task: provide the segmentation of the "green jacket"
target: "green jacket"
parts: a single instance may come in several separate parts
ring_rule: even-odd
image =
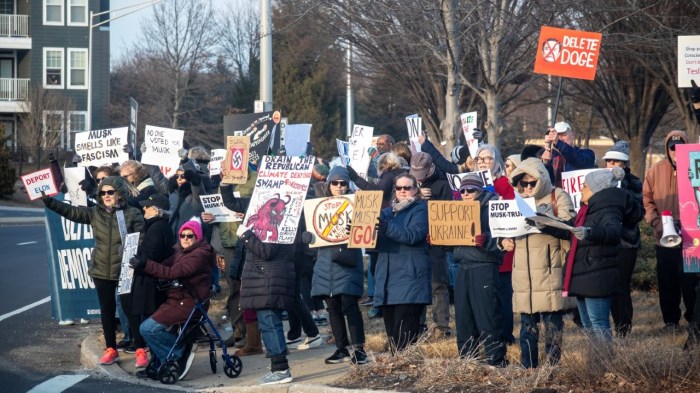
[[[127,233],[144,232],[144,220],[140,210],[126,204],[126,197],[129,192],[122,177],[114,176],[105,179],[99,184],[98,195],[99,204],[91,207],[73,206],[48,197],[43,199],[45,206],[71,221],[84,224],[88,224],[92,226],[95,242],[88,274],[94,278],[115,281],[119,279],[121,269],[122,245],[116,211],[123,209]],[[99,194],[103,187],[108,185],[114,187],[118,192],[120,198],[115,209],[107,209],[102,203],[102,199]]]
[[[236,233],[240,222],[225,222],[219,224],[221,243],[223,247],[235,247],[238,239]],[[241,198],[251,198],[257,178],[257,172],[248,170],[248,179],[246,183],[237,185],[234,187],[235,192],[239,192]],[[239,212],[244,214],[247,212]]]

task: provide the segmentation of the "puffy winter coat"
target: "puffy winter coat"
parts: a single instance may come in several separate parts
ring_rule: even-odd
[[[476,267],[485,264],[490,264],[501,265],[503,260],[504,252],[499,250],[496,239],[492,238],[490,234],[489,223],[489,200],[498,200],[498,194],[485,190],[479,195],[478,200],[480,204],[480,216],[481,234],[486,235],[486,240],[483,247],[469,246],[459,246],[454,248],[454,257],[457,262],[468,268],[471,266]]]
[[[362,254],[360,249],[347,249],[347,245],[342,245],[338,246],[331,246],[319,248],[317,258],[313,270],[311,296],[317,296],[322,297],[340,295],[347,295],[361,297],[364,290]],[[341,252],[349,252],[354,254],[355,265],[351,267],[344,266],[333,261],[333,258]]]
[[[137,255],[142,256],[147,260],[149,260],[160,263],[173,255],[174,251],[175,240],[168,224],[168,216],[164,217],[151,217],[145,221],[145,232]],[[157,309],[165,300],[165,293],[161,291],[157,290],[158,280],[142,271],[136,270],[134,274],[131,293],[134,300],[132,304],[132,313],[136,315],[149,315],[154,313]]]

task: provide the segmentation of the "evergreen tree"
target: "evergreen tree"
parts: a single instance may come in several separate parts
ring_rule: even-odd
[[[16,169],[10,164],[11,153],[6,143],[10,139],[7,137],[0,137],[0,197],[11,196],[15,190],[15,184],[17,180]]]

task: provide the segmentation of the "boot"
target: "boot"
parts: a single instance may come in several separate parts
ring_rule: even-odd
[[[258,321],[250,323],[246,323],[246,339],[245,337],[246,345],[237,351],[236,351],[235,355],[240,356],[255,355],[263,353],[261,340],[260,333],[258,326]]]

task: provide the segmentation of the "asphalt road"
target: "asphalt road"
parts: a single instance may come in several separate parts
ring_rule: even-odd
[[[86,325],[60,326],[51,317],[51,303],[46,302],[13,315],[8,314],[49,297],[49,277],[45,227],[41,225],[22,225],[18,226],[0,226],[0,314],[0,392],[49,392],[53,393],[66,392],[111,392],[155,392],[164,390],[121,382],[83,368],[80,362],[80,344],[85,337],[100,330],[98,319]],[[3,217],[18,217],[32,212],[10,212],[2,210]]]

